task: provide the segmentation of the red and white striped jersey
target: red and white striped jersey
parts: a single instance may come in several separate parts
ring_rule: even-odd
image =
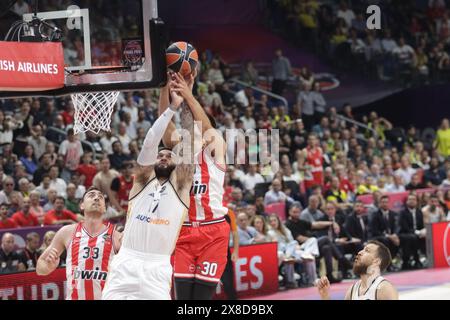
[[[195,166],[195,170],[190,195],[190,202],[188,218],[190,222],[199,221],[208,221],[221,218],[229,211],[223,204],[225,169],[214,161],[205,150],[203,150],[197,154],[198,162]]]
[[[70,243],[67,248],[66,268],[67,288],[66,300],[100,300],[103,288],[105,284],[108,273],[109,265],[115,254],[113,243],[113,234],[115,226],[108,223],[104,232],[95,237],[91,237],[80,222],[77,226]]]

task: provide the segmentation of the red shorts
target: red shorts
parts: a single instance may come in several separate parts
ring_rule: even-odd
[[[174,277],[177,279],[195,279],[214,284],[218,284],[227,263],[227,252],[229,241],[230,227],[225,219],[221,219],[214,223],[213,221],[203,223],[212,223],[195,226],[197,225],[189,226],[183,225],[175,248],[174,261]]]

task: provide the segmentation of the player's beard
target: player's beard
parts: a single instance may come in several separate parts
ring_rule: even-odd
[[[175,168],[175,164],[164,167],[161,165],[159,165],[155,166],[155,173],[157,178],[164,178],[168,179],[170,176],[170,175]]]
[[[360,276],[367,273],[368,265],[363,264],[361,263],[357,263],[355,262],[353,266],[353,272],[355,275]]]

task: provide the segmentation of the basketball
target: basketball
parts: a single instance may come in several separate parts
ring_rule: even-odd
[[[198,62],[198,54],[195,48],[189,43],[180,41],[172,44],[167,48],[166,53],[166,57],[167,67],[172,71],[181,73],[184,76],[186,76],[193,72],[197,66]]]

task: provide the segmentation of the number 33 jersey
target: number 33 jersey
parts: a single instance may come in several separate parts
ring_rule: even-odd
[[[115,254],[113,243],[113,239],[114,225],[110,224],[106,225],[104,231],[95,237],[91,236],[85,229],[82,223],[79,223],[67,248],[66,266],[67,288],[66,300],[100,300],[107,276],[110,263]]]

